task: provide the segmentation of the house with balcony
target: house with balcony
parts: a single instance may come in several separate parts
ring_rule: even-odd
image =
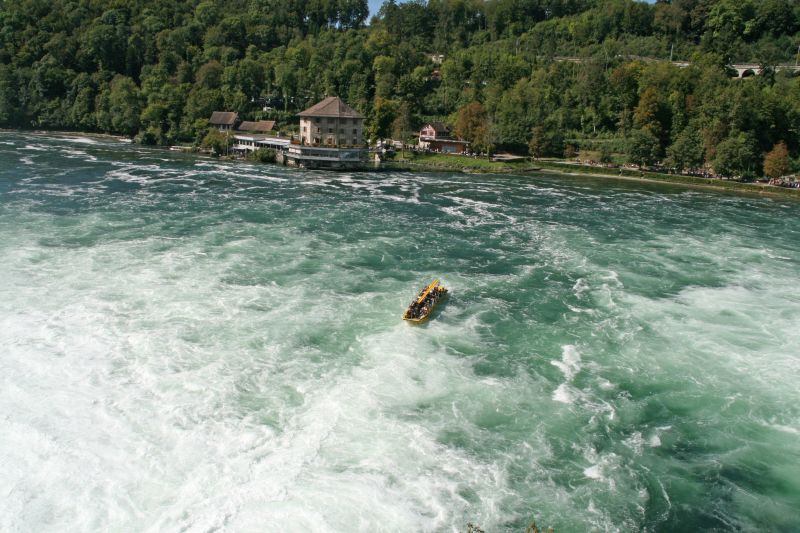
[[[418,143],[419,149],[445,153],[463,153],[468,151],[470,143],[455,137],[451,133],[450,129],[446,124],[439,122],[430,122],[423,125],[420,130]]]
[[[256,121],[245,121],[241,122],[233,133],[231,149],[234,153],[244,154],[248,152],[254,152],[260,149],[265,148],[271,149],[277,152],[285,151],[290,142],[290,139],[281,137],[279,132],[274,132],[275,121],[261,120]]]
[[[365,167],[368,160],[368,153],[363,137],[365,117],[347,105],[340,97],[328,97],[298,114],[300,120],[299,139],[288,146],[284,161],[289,165],[307,168],[351,169]]]

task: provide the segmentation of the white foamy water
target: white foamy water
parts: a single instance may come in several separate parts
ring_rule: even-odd
[[[532,519],[561,531],[793,531],[800,522],[797,508],[800,413],[797,408],[800,234],[789,220],[799,207],[759,200],[541,177],[515,178],[437,175],[312,173],[194,158],[98,138],[80,145],[62,138],[6,133],[0,145],[0,255],[0,531],[464,531],[470,521],[490,531],[523,531]],[[414,294],[432,277],[442,277],[452,293],[427,326],[410,327],[398,318]],[[24,153],[30,164],[20,165],[16,147],[43,146]]]

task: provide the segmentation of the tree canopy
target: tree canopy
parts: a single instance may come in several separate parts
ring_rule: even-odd
[[[0,125],[5,127],[71,129],[123,134],[151,143],[200,142],[207,134],[207,120],[213,110],[235,110],[245,119],[270,117],[286,127],[295,113],[327,95],[339,95],[368,117],[368,130],[375,138],[415,129],[425,121],[444,121],[457,128],[461,121],[481,148],[554,155],[564,146],[590,148],[597,139],[643,164],[664,161],[684,169],[708,165],[731,174],[752,176],[762,173],[765,154],[782,141],[792,162],[800,152],[800,75],[784,66],[796,62],[800,40],[800,4],[790,0],[671,0],[651,4],[630,0],[441,0],[387,1],[370,21],[365,0],[115,0],[107,3],[88,0],[25,0],[4,3],[0,15]],[[731,75],[730,64],[752,62],[756,75],[743,79]]]

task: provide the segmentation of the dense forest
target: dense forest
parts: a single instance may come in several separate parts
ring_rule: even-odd
[[[661,161],[676,168],[697,168],[710,164],[719,174],[754,177],[763,173],[765,159],[786,174],[800,156],[800,75],[780,65],[794,65],[800,52],[800,3],[796,0],[664,0],[651,4],[630,0],[471,0],[387,1],[370,21],[364,0],[42,0],[0,1],[0,126],[107,132],[131,136],[146,144],[198,143],[207,133],[209,115],[215,110],[237,110],[243,119],[274,118],[285,129],[293,127],[295,113],[326,95],[339,95],[367,116],[370,138],[407,137],[425,120],[447,121],[480,151],[506,150],[538,156],[570,154],[574,149],[598,151],[604,159],[622,153],[631,162],[648,165]],[[740,80],[729,67],[738,61],[760,65],[760,73]]]

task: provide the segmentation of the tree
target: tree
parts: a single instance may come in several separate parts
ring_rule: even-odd
[[[264,71],[262,66],[256,61],[246,58],[239,62],[238,67],[235,71],[235,83],[246,97],[250,98],[260,96],[261,91],[264,84]]]
[[[765,157],[763,168],[764,175],[770,178],[779,178],[789,173],[789,155],[787,147],[784,142],[780,142],[774,146],[774,147]]]
[[[11,68],[0,63],[0,124],[7,125],[16,125],[19,120],[19,107],[16,76]]]
[[[101,130],[107,132],[121,133],[132,137],[138,132],[142,107],[140,91],[134,82],[126,76],[118,75],[108,84],[103,85],[97,98],[96,113],[97,127]]]
[[[723,0],[714,3],[708,14],[708,18],[705,22],[706,31],[703,39],[711,49],[729,58],[741,43],[743,35],[750,32],[751,28],[748,22],[755,17],[753,2],[749,0]]]
[[[275,150],[268,148],[261,148],[257,150],[248,154],[248,159],[254,161],[262,163],[275,163],[276,159],[276,154]]]
[[[792,9],[789,0],[762,0],[756,3],[756,21],[757,27],[765,33],[769,33],[775,36],[779,36],[784,34],[789,35],[793,34],[797,29],[800,20],[796,20],[792,15]]]
[[[97,89],[93,81],[87,73],[82,73],[74,78],[68,97],[71,101],[71,105],[67,113],[69,123],[75,128],[83,130],[94,130],[97,126],[97,122],[95,112],[95,102],[97,94]]]
[[[78,56],[86,69],[96,66],[99,70],[108,70],[112,71],[121,65],[124,71],[125,53],[125,46],[127,42],[127,36],[121,35],[117,27],[107,24],[90,24],[83,34],[81,40],[81,46]]]
[[[112,81],[110,87],[110,112],[112,116],[111,123],[114,131],[133,137],[138,132],[140,121],[140,116],[142,107],[141,102],[141,95],[139,89],[133,80],[126,76],[117,75]]]
[[[657,136],[661,134],[664,128],[664,107],[661,102],[661,99],[656,88],[652,86],[648,86],[644,91],[634,112],[634,127],[641,129],[648,129]]]
[[[611,164],[613,161],[613,154],[610,146],[606,142],[600,147],[599,162],[603,164]]]
[[[382,98],[376,97],[368,127],[370,138],[375,140],[385,138],[391,135],[391,129],[397,114],[397,102]]]
[[[537,159],[543,155],[545,141],[544,136],[545,136],[544,129],[540,126],[538,126],[533,129],[532,133],[531,138],[528,145],[529,147],[529,154],[535,159]]]
[[[373,66],[376,88],[376,97],[386,98],[390,98],[395,85],[396,79],[394,74],[394,70],[396,66],[396,62],[394,58],[387,56],[377,56],[373,62]]]
[[[199,119],[208,119],[213,111],[220,110],[223,106],[224,100],[220,90],[216,89],[212,90],[196,87],[191,90],[188,96],[184,113],[189,122]]]
[[[411,131],[411,119],[409,107],[406,102],[401,102],[397,109],[395,118],[392,124],[392,138],[401,140],[404,148],[409,132]]]
[[[717,147],[734,132],[752,132],[753,173],[761,172],[761,155],[783,140],[791,158],[800,154],[800,84],[786,71],[757,76],[748,82],[730,79],[723,68],[730,62],[757,62],[767,66],[795,61],[800,15],[798,0],[662,0],[646,2],[627,0],[388,0],[368,28],[364,26],[367,3],[363,0],[177,0],[171,1],[24,0],[4,3],[0,13],[0,123],[7,126],[138,132],[141,141],[164,143],[204,138],[209,112],[223,108],[238,112],[246,119],[258,118],[254,98],[281,95],[270,106],[284,108],[273,117],[284,123],[298,110],[325,94],[338,94],[369,117],[373,135],[389,136],[406,118],[398,103],[407,101],[412,119],[441,120],[478,101],[484,108],[481,120],[467,129],[476,151],[494,147],[542,155],[560,151],[561,135],[636,138],[639,161],[653,161],[667,151],[675,166],[692,167],[700,161],[696,132],[683,133],[688,126],[703,133],[705,162],[715,161]],[[691,66],[679,69],[663,62],[674,43],[675,58],[690,60]],[[649,143],[652,139],[633,130],[649,130],[661,143],[657,151]],[[552,61],[553,56],[581,55],[579,62]],[[112,82],[120,74],[132,83]],[[627,60],[632,52],[643,59]]]
[[[201,148],[210,149],[213,155],[218,156],[226,152],[228,147],[229,137],[223,133],[215,129],[210,129],[201,142]]]
[[[532,157],[537,158],[544,156],[548,156],[559,157],[564,151],[564,141],[558,128],[537,126],[532,131],[531,138],[528,144],[529,152]]]
[[[493,148],[493,144],[490,137],[490,126],[488,114],[486,110],[482,104],[478,102],[473,102],[458,110],[455,126],[455,133],[461,138],[470,142],[474,151],[490,153]]]
[[[643,67],[642,63],[634,62],[621,65],[612,71],[608,76],[608,80],[606,83],[606,88],[610,93],[613,107],[618,117],[617,124],[622,133],[626,134],[631,126],[631,122],[638,95],[639,78]]]
[[[730,136],[718,145],[715,159],[713,164],[715,172],[720,175],[728,177],[735,177],[739,176],[746,179],[753,178],[759,165],[755,141],[752,136],[742,132],[739,132]]]
[[[223,66],[216,60],[213,60],[206,63],[199,68],[196,75],[196,86],[207,89],[219,89],[222,82],[222,77],[224,70]]]
[[[660,144],[658,139],[650,129],[640,129],[634,131],[630,139],[629,152],[629,159],[632,163],[645,167],[654,164],[658,159],[660,151]]]
[[[654,26],[665,34],[672,36],[677,36],[685,24],[688,14],[680,6],[674,3],[657,3],[654,16]]]
[[[337,0],[339,25],[343,28],[357,28],[363,25],[369,13],[369,8],[366,0]]]
[[[670,164],[680,171],[686,169],[698,168],[702,166],[704,161],[704,148],[702,135],[699,131],[690,127],[686,127],[678,136],[675,141],[667,150],[668,159]]]

